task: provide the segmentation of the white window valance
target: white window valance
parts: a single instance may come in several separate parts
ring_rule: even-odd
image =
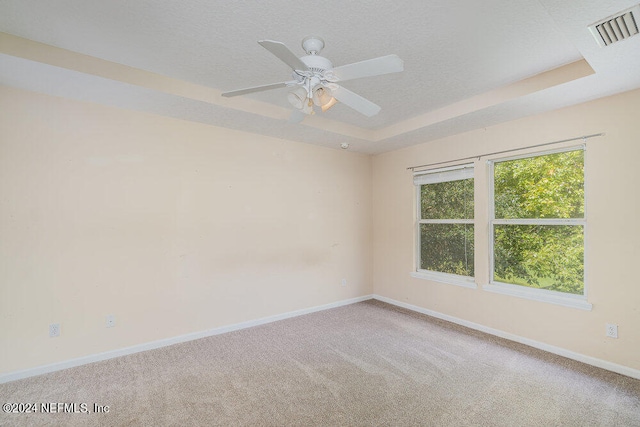
[[[469,179],[474,177],[474,164],[465,164],[467,165],[462,165],[444,168],[440,168],[426,171],[415,172],[413,177],[414,185],[421,185],[460,180]]]

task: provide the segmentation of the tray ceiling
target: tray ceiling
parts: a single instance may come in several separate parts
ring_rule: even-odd
[[[386,3],[325,1],[321,3],[277,0],[268,2],[155,1],[35,0],[3,0],[0,9],[0,83],[54,95],[147,112],[335,148],[347,141],[351,150],[374,154],[640,87],[640,36],[601,49],[589,31],[587,26],[636,4],[628,1],[559,0],[461,1],[442,0]],[[344,86],[382,106],[382,112],[369,119],[340,104],[323,114],[308,117],[300,124],[286,123],[290,110],[286,88],[230,99],[221,98],[220,92],[288,80],[291,71],[256,42],[260,39],[282,40],[295,54],[304,55],[300,42],[307,35],[318,35],[326,41],[323,53],[335,66],[394,53],[404,60],[405,72],[345,82]]]

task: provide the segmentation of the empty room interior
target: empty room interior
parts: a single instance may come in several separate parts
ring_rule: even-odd
[[[0,425],[601,425],[640,426],[640,288],[634,267],[640,258],[640,6],[637,0],[571,0],[352,2],[222,2],[192,1],[2,0],[0,4],[0,401]]]

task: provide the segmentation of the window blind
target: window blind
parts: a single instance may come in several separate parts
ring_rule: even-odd
[[[436,183],[469,179],[474,177],[474,168],[473,164],[469,164],[452,167],[435,169],[427,171],[415,172],[413,177],[414,185],[423,185]]]

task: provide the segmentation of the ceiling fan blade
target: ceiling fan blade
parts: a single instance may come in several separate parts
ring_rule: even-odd
[[[291,84],[297,82],[283,82],[266,85],[259,86],[255,87],[241,89],[228,92],[222,93],[222,96],[227,97],[231,97],[257,92],[270,90],[278,88],[290,86]]]
[[[385,56],[363,61],[345,65],[333,68],[331,72],[339,81],[342,81],[391,73],[400,72],[404,70],[403,61],[397,55],[394,54]]]
[[[282,43],[277,41],[265,40],[261,40],[257,42],[268,50],[282,61],[288,65],[294,70],[300,70],[304,71],[309,69],[286,45]]]
[[[332,93],[334,98],[355,110],[368,117],[376,115],[381,109],[381,107],[357,94],[346,89],[343,87],[339,86],[332,91]]]

